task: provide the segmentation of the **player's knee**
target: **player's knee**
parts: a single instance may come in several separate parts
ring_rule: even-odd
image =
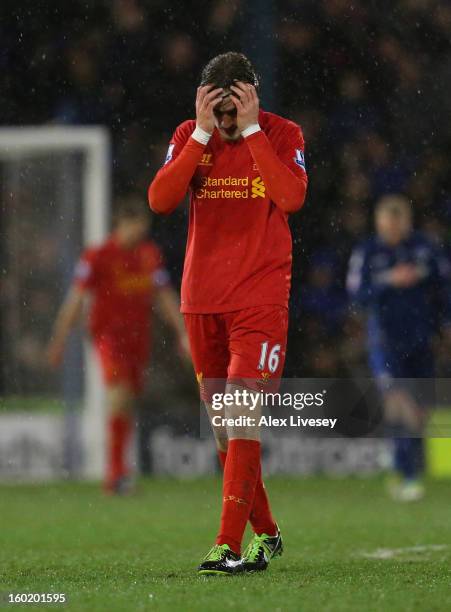
[[[233,405],[226,408],[225,413],[227,428],[227,434],[228,440],[233,439],[243,439],[258,440],[260,439],[259,412],[255,413],[247,410],[240,405]]]

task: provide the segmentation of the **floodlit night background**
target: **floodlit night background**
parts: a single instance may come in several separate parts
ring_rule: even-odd
[[[217,612],[222,610],[372,612],[451,611],[451,0],[0,0],[0,606],[21,607],[30,602],[44,610],[99,611]],[[230,421],[218,454],[195,374],[183,345],[183,330],[161,266],[151,278],[137,254],[150,247],[116,237],[101,254],[105,263],[86,291],[88,300],[99,286],[117,301],[104,300],[92,343],[86,318],[71,332],[61,367],[50,367],[49,339],[59,350],[55,319],[74,279],[74,268],[88,245],[104,244],[121,203],[140,205],[152,223],[148,235],[162,251],[173,289],[180,291],[188,225],[189,197],[169,216],[153,214],[148,205],[147,187],[165,161],[171,136],[180,122],[195,118],[195,98],[202,68],[216,55],[235,50],[248,56],[258,72],[260,107],[300,124],[305,138],[305,161],[309,181],[305,206],[289,219],[294,243],[287,354],[281,388],[292,402],[263,410],[263,416],[282,417],[273,427],[261,426],[261,441]],[[139,360],[143,334],[131,322],[130,294],[147,298],[146,288],[160,279],[166,319],[155,301],[151,352],[143,395],[134,402],[130,371],[118,373],[122,362]],[[375,236],[373,218],[381,196],[403,193],[413,205],[415,235]],[[282,338],[269,342],[262,321],[275,325],[273,316],[255,317],[257,329],[228,312],[243,345],[260,338],[260,384],[277,375]],[[92,344],[103,339],[112,355],[108,390]],[[258,567],[224,579],[199,574],[206,564],[229,574]],[[394,224],[402,225],[403,201],[391,199]],[[78,280],[89,280],[89,256],[78,267]],[[266,197],[269,218],[282,215]],[[84,291],[70,293],[81,310]],[[225,165],[223,156],[212,172],[219,177]],[[241,412],[236,399],[226,416]],[[260,170],[269,193],[270,177]],[[237,141],[246,160],[246,142]],[[214,546],[222,504],[221,527]]]
[[[202,66],[213,56],[226,50],[242,50],[254,61],[261,78],[261,107],[299,122],[305,134],[309,190],[305,208],[291,219],[294,252],[289,343],[285,377],[367,376],[365,338],[361,321],[350,312],[343,281],[352,248],[371,230],[373,205],[382,193],[405,192],[414,202],[416,225],[450,252],[451,178],[449,167],[451,128],[449,101],[451,94],[451,6],[448,1],[402,0],[233,1],[215,0],[209,2],[145,0],[15,2],[3,0],[0,7],[0,123],[4,126],[58,125],[69,126],[107,126],[112,138],[112,210],[117,197],[134,192],[145,201],[147,185],[163,161],[171,133],[180,122],[194,116],[194,98]],[[59,408],[58,397],[76,395],[81,385],[77,371],[55,375],[46,365],[43,353],[58,306],[68,285],[80,243],[77,215],[68,216],[47,207],[46,193],[62,201],[73,195],[76,167],[67,183],[55,187],[39,168],[28,168],[29,183],[19,197],[10,197],[3,170],[1,263],[2,303],[1,332],[3,360],[0,385],[5,410]],[[163,323],[156,321],[153,357],[146,396],[140,408],[143,432],[168,423],[179,432],[188,431],[197,419],[197,391],[190,369],[176,366],[175,345]],[[163,250],[175,287],[179,289],[185,246],[187,207],[181,205],[170,218],[153,218],[152,236]],[[437,375],[449,376],[451,372],[451,346],[436,342]],[[144,469],[150,467],[143,451]],[[32,197],[41,192],[38,204]]]

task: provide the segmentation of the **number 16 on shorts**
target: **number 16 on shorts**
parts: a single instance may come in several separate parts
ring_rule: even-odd
[[[268,369],[271,374],[275,373],[279,365],[281,344],[276,344],[271,347],[269,345],[269,341],[261,342],[261,350],[260,357],[258,365],[258,370],[263,370]]]

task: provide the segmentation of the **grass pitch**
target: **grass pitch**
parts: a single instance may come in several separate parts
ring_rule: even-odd
[[[139,494],[132,498],[105,498],[94,485],[68,483],[38,486],[3,485],[0,489],[0,589],[6,609],[38,608],[47,610],[61,608],[80,611],[112,611],[169,610],[178,612],[235,610],[292,611],[439,611],[451,609],[451,482],[429,482],[426,500],[410,505],[399,505],[386,499],[381,480],[274,479],[266,483],[285,540],[285,554],[264,574],[232,577],[200,578],[194,569],[214,541],[219,516],[220,482],[214,479],[193,481],[155,480],[142,483]],[[66,593],[67,605],[19,604],[6,605],[3,598],[8,593]]]

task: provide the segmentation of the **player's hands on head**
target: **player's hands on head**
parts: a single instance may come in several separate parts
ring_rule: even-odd
[[[259,106],[259,101],[255,87],[255,86],[248,83],[244,83],[240,81],[236,81],[234,85],[231,86],[232,93],[231,98],[237,109],[237,126],[241,132],[251,125],[258,124]]]
[[[214,85],[198,86],[196,100],[196,123],[198,127],[211,134],[213,133],[215,125],[213,108],[222,101],[223,88],[216,88]]]

